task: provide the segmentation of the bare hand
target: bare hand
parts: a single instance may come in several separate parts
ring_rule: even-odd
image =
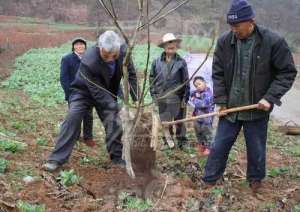
[[[270,103],[266,100],[265,99],[261,99],[258,103],[258,109],[266,111],[269,111],[270,110],[272,106],[271,103]]]
[[[217,106],[217,110],[219,113],[218,117],[219,115],[219,117],[227,115],[227,113],[221,112],[227,109],[228,108],[224,105],[219,105]]]

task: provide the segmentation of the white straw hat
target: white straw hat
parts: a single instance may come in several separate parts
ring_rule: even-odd
[[[182,39],[176,38],[174,34],[172,33],[168,33],[164,35],[160,44],[157,45],[162,48],[163,48],[166,43],[174,41],[179,43],[183,40]]]

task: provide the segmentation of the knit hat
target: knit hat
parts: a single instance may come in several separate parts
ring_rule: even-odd
[[[249,4],[247,0],[232,0],[231,6],[228,13],[227,14],[227,23],[230,24],[234,24],[247,21],[253,19],[255,16],[255,14],[253,10],[251,5]]]
[[[78,37],[72,40],[72,51],[74,51],[74,46],[77,42],[81,42],[82,43],[86,46],[87,46],[87,43],[85,39],[81,37]]]

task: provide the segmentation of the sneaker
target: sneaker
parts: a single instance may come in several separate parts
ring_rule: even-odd
[[[92,139],[84,139],[83,142],[84,143],[89,147],[93,148],[94,147],[96,146],[96,141]]]
[[[216,182],[206,182],[202,181],[201,180],[200,185],[203,190],[209,190],[216,186]]]
[[[166,142],[171,150],[172,149],[175,147],[175,144],[173,140],[171,139],[167,139]]]
[[[115,158],[113,159],[112,160],[112,164],[118,166],[123,167],[121,168],[125,168],[126,164],[125,160],[124,160],[120,158]]]
[[[162,141],[163,142],[160,149],[162,151],[170,149],[173,149],[175,146],[175,144],[172,138],[167,139],[164,137],[163,136]]]
[[[61,165],[54,161],[48,161],[48,162],[42,165],[42,169],[49,172],[53,172],[60,168],[61,166]]]

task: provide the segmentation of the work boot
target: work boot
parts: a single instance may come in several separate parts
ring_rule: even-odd
[[[60,168],[62,166],[55,161],[48,161],[48,162],[42,165],[42,169],[49,172],[53,172]]]
[[[253,181],[249,183],[249,187],[250,187],[253,193],[261,193],[262,184],[261,181]]]
[[[203,190],[209,190],[215,187],[216,186],[216,182],[206,182],[202,181],[201,180],[200,185]]]
[[[116,158],[112,159],[112,164],[118,166],[122,168],[125,168],[126,164],[126,163],[123,159],[119,158]]]

